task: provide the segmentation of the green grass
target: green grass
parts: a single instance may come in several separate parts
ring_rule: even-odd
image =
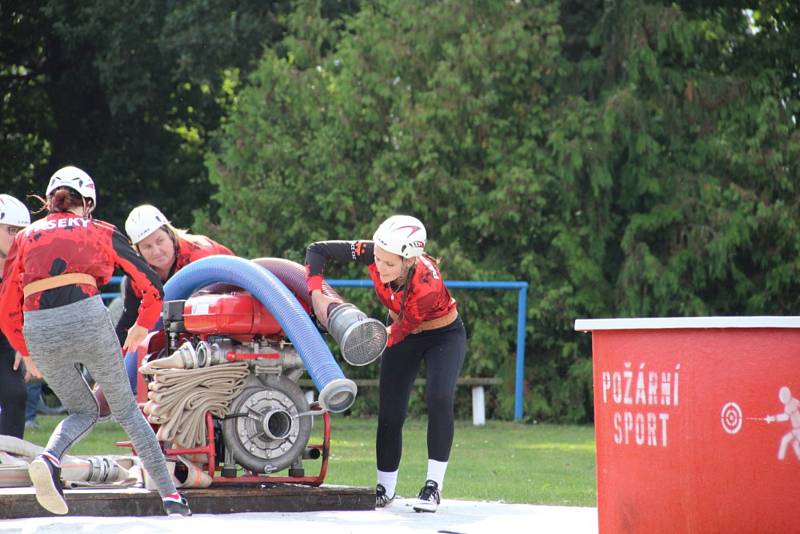
[[[447,498],[501,501],[516,503],[591,506],[596,505],[594,428],[586,426],[527,425],[509,422],[489,421],[482,427],[474,427],[470,421],[457,421],[454,442],[443,493]],[[325,483],[372,487],[375,483],[375,462],[374,445],[376,420],[332,415],[331,459]],[[397,490],[399,495],[407,497],[414,496],[425,480],[427,461],[425,419],[408,420],[404,429],[404,450]],[[113,443],[128,439],[116,423],[104,422],[69,452],[77,454],[124,453]],[[43,445],[60,418],[40,416],[41,430],[26,430],[26,440]],[[321,419],[316,422],[311,442],[320,442]],[[317,474],[318,462],[308,461],[306,467],[308,474]]]
[[[114,446],[115,442],[128,440],[127,436],[118,424],[114,422],[106,421],[98,424],[90,434],[69,450],[67,454],[82,455],[105,454],[128,454],[129,449],[124,449]],[[37,429],[25,428],[24,439],[38,445],[44,446],[54,428],[62,418],[62,416],[51,416],[37,415],[37,421],[41,427]]]

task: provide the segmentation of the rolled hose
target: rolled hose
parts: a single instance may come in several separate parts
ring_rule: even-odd
[[[296,298],[278,278],[267,269],[245,259],[231,256],[217,255],[200,259],[181,269],[164,285],[164,301],[187,299],[195,289],[219,282],[235,285],[250,292],[274,317],[294,345],[319,393],[319,401],[323,408],[337,414],[351,407],[357,394],[357,386],[353,381],[345,378],[329,349],[311,320]]]
[[[77,485],[92,485],[134,483],[127,468],[122,465],[126,460],[112,456],[100,456],[80,457],[65,455],[61,458],[62,474],[64,480]],[[0,435],[0,452],[7,453],[25,461],[14,464],[0,464],[0,487],[16,487],[29,485],[28,470],[28,463],[44,451],[44,448],[22,439],[7,435]],[[132,459],[128,467],[135,463]]]

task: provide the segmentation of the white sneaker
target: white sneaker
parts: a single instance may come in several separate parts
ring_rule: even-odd
[[[29,465],[29,476],[34,487],[37,500],[42,507],[54,514],[63,515],[68,513],[68,507],[64,497],[60,475],[61,471],[60,467],[55,467],[47,457],[40,455],[35,458]]]
[[[387,494],[385,487],[381,484],[377,484],[376,489],[376,508],[383,508],[387,507],[391,505],[394,499],[394,495],[390,497]]]
[[[428,479],[418,495],[417,501],[413,506],[414,512],[436,512],[441,499],[437,482]]]

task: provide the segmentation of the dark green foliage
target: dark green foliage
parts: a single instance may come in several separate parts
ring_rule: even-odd
[[[268,52],[244,87],[208,163],[221,207],[222,230],[249,254],[267,253],[301,259],[305,245],[315,239],[367,237],[384,216],[398,211],[419,215],[430,228],[432,254],[441,257],[448,278],[529,280],[525,414],[530,418],[584,421],[591,419],[591,374],[589,337],[572,332],[575,317],[648,316],[707,314],[792,313],[797,306],[797,130],[793,121],[797,104],[796,63],[776,52],[798,34],[772,22],[785,20],[796,31],[797,9],[788,3],[770,5],[749,21],[742,9],[638,2],[392,2],[368,2],[343,25],[327,22],[314,8],[303,12],[302,24],[290,25],[280,54]],[[456,292],[471,335],[466,375],[500,375],[509,382],[492,409],[506,417],[512,412],[515,294]],[[341,268],[331,275],[363,277],[363,272]]]
[[[243,256],[278,256],[302,261],[307,243],[321,239],[369,238],[380,220],[397,211],[418,215],[429,228],[431,254],[440,258],[447,279],[529,281],[526,342],[525,413],[528,419],[582,422],[592,419],[590,336],[573,332],[576,317],[797,314],[800,296],[798,205],[800,78],[800,4],[789,0],[760,2],[562,1],[409,0],[261,2],[73,2],[50,0],[40,8],[5,1],[0,16],[2,103],[3,167],[15,193],[65,159],[85,164],[114,186],[100,195],[119,223],[131,205],[146,200],[157,203],[183,225],[194,212],[194,227],[222,240]],[[516,294],[497,291],[454,291],[471,340],[464,375],[503,377],[506,384],[489,397],[492,416],[511,417],[513,407]],[[347,289],[343,294],[375,317],[384,314],[369,290]],[[328,276],[363,278],[363,268],[331,267]],[[353,377],[374,376],[375,368],[346,370]],[[411,411],[423,408],[415,397]]]
[[[47,22],[32,2],[13,2],[4,0],[0,9],[0,181],[3,191],[23,199],[33,179],[34,169],[46,163],[49,149],[48,140],[53,129],[53,120],[47,102],[47,94],[41,84],[44,74],[40,51],[45,45],[41,32]]]
[[[42,194],[49,174],[67,163],[81,166],[94,177],[98,187],[98,216],[121,225],[131,208],[144,201],[158,204],[180,226],[191,224],[191,210],[207,205],[210,193],[203,158],[209,131],[218,127],[227,94],[223,85],[224,72],[248,71],[265,47],[277,40],[283,32],[279,19],[289,6],[288,2],[235,1],[222,3],[203,0],[184,2],[154,0],[98,1],[49,0],[41,2],[3,2],[0,12],[0,38],[3,44],[0,59],[3,151],[11,154],[0,162],[0,172],[12,182],[9,191],[21,197],[30,193]]]

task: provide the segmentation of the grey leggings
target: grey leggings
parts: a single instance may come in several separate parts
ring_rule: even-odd
[[[177,491],[168,472],[163,454],[153,431],[138,408],[130,387],[122,360],[121,349],[107,310],[99,295],[56,308],[24,312],[23,333],[32,359],[42,373],[49,386],[57,395],[69,414],[55,429],[48,442],[45,450],[60,459],[70,447],[91,431],[98,419],[99,407],[79,368],[81,363],[102,387],[113,416],[129,436],[145,468],[154,481],[162,497]]]

